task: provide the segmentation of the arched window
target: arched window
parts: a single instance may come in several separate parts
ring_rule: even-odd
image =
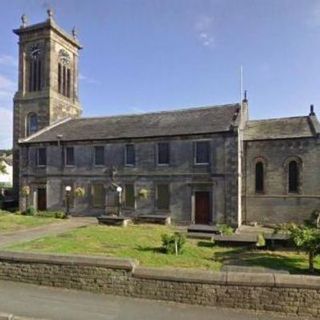
[[[264,166],[263,162],[260,161],[256,163],[255,168],[255,189],[256,193],[260,193],[264,192]]]
[[[40,58],[41,57],[38,57],[30,59],[29,64],[29,92],[40,91],[42,88],[42,62]]]
[[[297,161],[293,160],[289,162],[288,169],[288,191],[293,193],[297,193],[299,190],[299,167]]]
[[[29,113],[27,117],[27,136],[29,136],[37,132],[38,130],[38,118],[36,114],[34,113]]]

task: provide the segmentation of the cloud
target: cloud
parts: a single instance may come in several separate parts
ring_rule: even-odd
[[[86,76],[80,73],[79,76],[79,80],[85,82],[89,84],[100,84],[100,82],[99,81],[92,78]]]
[[[194,29],[196,33],[198,39],[201,44],[206,47],[213,47],[215,43],[214,32],[213,28],[214,20],[212,17],[206,16],[205,15],[197,18],[194,24]]]
[[[2,65],[12,67],[17,67],[18,65],[18,60],[17,58],[10,55],[7,55],[3,54],[1,55],[0,56],[0,65]]]
[[[0,107],[0,124],[1,122],[0,129],[0,149],[3,149],[12,148],[12,125],[13,121],[12,119],[13,115],[11,110]]]

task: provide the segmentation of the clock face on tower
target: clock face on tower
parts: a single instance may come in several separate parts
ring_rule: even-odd
[[[37,44],[35,44],[31,46],[30,49],[30,57],[35,60],[39,58],[41,53],[41,50],[39,45]]]
[[[69,53],[65,50],[61,49],[59,52],[59,58],[62,63],[68,65],[70,64],[70,57]]]

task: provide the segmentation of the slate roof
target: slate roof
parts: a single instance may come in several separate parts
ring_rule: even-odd
[[[313,137],[318,132],[319,122],[315,116],[302,116],[300,117],[280,118],[276,119],[260,120],[252,121],[248,121],[244,134],[244,140],[260,140],[279,139],[296,138]]]
[[[240,106],[239,104],[230,104],[220,106],[196,108],[184,109],[179,110],[140,114],[104,117],[96,118],[87,118],[71,119],[44,129],[26,139],[19,142],[24,143],[33,143],[57,141],[57,136],[62,135],[62,141],[106,140],[111,139],[141,138],[145,137],[170,136],[222,132],[226,132],[232,130],[232,125],[237,125],[239,120],[238,113]]]

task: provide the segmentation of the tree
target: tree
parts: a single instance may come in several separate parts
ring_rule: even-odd
[[[320,229],[317,228],[311,225],[303,225],[299,226],[294,224],[291,224],[288,229],[290,237],[294,243],[297,248],[307,253],[309,258],[309,271],[314,273],[314,258],[320,254]]]
[[[0,158],[0,174],[7,174],[6,167],[3,159]]]

